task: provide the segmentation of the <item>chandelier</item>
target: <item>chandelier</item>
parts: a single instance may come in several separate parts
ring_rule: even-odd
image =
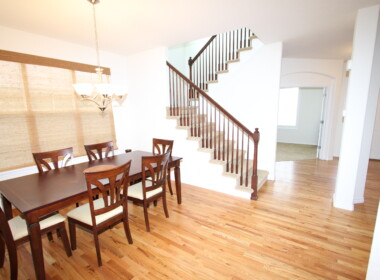
[[[79,96],[81,100],[90,101],[96,104],[101,111],[104,112],[114,99],[121,105],[124,101],[127,95],[125,89],[120,85],[116,85],[107,83],[103,83],[103,70],[100,66],[100,61],[99,48],[97,28],[96,20],[95,5],[101,1],[99,0],[88,0],[93,6],[93,19],[94,23],[95,43],[97,59],[97,67],[95,70],[97,74],[97,83],[93,84],[87,83],[81,83],[73,84],[74,89]]]

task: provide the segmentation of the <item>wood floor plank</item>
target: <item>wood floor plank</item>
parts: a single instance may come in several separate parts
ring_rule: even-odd
[[[355,211],[346,211],[334,208],[332,204],[338,161],[307,160],[292,162],[279,162],[276,166],[277,181],[268,182],[260,191],[258,201],[250,201],[183,184],[183,204],[178,206],[175,196],[168,195],[168,205],[170,218],[165,218],[161,200],[156,207],[152,206],[148,209],[151,227],[151,233],[146,232],[142,207],[129,203],[130,225],[134,244],[128,244],[122,225],[118,225],[100,235],[100,243],[103,265],[100,269],[97,265],[93,236],[77,228],[77,248],[70,259],[66,256],[61,242],[55,235],[52,243],[43,236],[44,260],[48,279],[113,279],[227,279],[231,280],[254,279],[365,279],[374,226],[380,194],[380,162],[371,161],[368,170],[368,176],[365,194],[365,203],[355,205]],[[35,279],[29,245],[25,244],[18,249],[19,269],[19,279]],[[9,279],[9,263],[7,255],[5,265],[0,271],[0,279]]]

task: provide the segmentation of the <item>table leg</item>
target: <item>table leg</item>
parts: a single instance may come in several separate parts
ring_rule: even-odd
[[[180,168],[179,166],[175,166],[175,183],[176,187],[177,203],[180,204],[181,204],[182,200],[181,193],[181,181],[180,172]]]
[[[3,208],[6,219],[8,220],[12,219],[13,215],[12,210],[12,206],[10,202],[2,195],[1,194],[3,205],[4,208]]]
[[[32,218],[26,217],[26,218],[28,225],[28,229],[30,237],[30,243],[32,255],[34,266],[35,269],[36,279],[40,280],[45,279],[45,273],[44,264],[43,253],[40,226],[38,218]]]

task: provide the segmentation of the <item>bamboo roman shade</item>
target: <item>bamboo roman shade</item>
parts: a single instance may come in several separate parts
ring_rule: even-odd
[[[34,165],[32,152],[38,152],[47,151],[69,147],[73,147],[75,156],[85,155],[83,144],[90,144],[112,140],[116,144],[112,107],[101,113],[97,106],[89,102],[80,101],[74,93],[72,84],[78,82],[94,82],[97,78],[95,73],[91,73],[56,67],[28,64],[11,61],[0,60],[0,131],[1,135],[0,142],[0,171]],[[109,76],[105,75],[105,81]]]

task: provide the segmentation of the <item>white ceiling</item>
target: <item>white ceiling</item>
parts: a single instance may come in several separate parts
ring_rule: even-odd
[[[122,54],[128,54],[161,46],[172,46],[242,27],[249,27],[265,44],[280,41],[284,42],[284,57],[347,59],[351,56],[353,33],[356,13],[359,8],[380,4],[380,0],[133,0],[100,0],[100,4],[96,4],[100,49]],[[0,0],[0,25],[94,47],[94,37],[92,21],[92,5],[86,0]]]

